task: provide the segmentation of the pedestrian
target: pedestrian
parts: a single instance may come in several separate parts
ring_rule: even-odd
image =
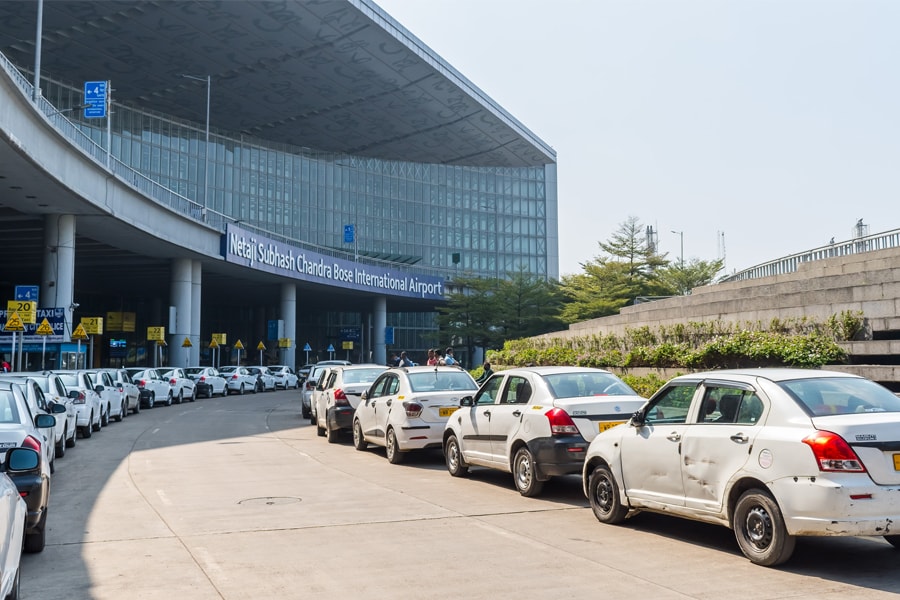
[[[427,356],[428,356],[426,364],[429,366],[434,366],[438,365],[438,360],[436,350],[432,348],[429,348]]]
[[[459,362],[455,358],[453,354],[453,347],[448,347],[445,352],[444,359],[444,364],[448,366],[459,366]]]
[[[11,367],[9,363],[4,358],[1,364],[0,362],[0,371],[7,373],[11,371]]]
[[[445,363],[444,351],[440,349],[435,349],[436,366],[443,366],[447,363]]]
[[[476,378],[476,383],[480,384],[486,381],[493,375],[494,371],[493,371],[489,362],[483,362],[483,372],[481,376],[477,380]]]
[[[406,351],[402,351],[400,355],[399,362],[399,366],[404,367],[409,367],[416,365],[409,359]]]
[[[388,361],[388,366],[391,367],[395,367],[400,366],[400,359],[395,352],[392,352]]]

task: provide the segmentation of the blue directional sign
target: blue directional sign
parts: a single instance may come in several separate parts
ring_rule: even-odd
[[[84,104],[87,105],[84,111],[84,118],[105,118],[107,114],[107,81],[89,81],[84,83]]]
[[[39,286],[35,285],[17,285],[15,288],[15,301],[32,301],[36,303],[38,302],[39,290]]]
[[[395,332],[394,327],[390,326],[385,327],[385,345],[391,345],[395,343]]]
[[[328,349],[327,347],[327,352],[331,353],[335,352],[335,348],[334,348],[333,344],[329,344]]]
[[[355,238],[355,226],[352,224],[345,224],[344,227],[344,243],[353,243]]]
[[[302,351],[309,352],[312,350],[310,343],[306,343]]]

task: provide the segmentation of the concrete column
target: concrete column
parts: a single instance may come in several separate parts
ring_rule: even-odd
[[[189,338],[192,328],[192,260],[185,258],[180,258],[172,260],[171,279],[170,306],[174,307],[175,311],[174,323],[168,322],[167,327],[171,328],[168,338],[168,344],[169,366],[178,367],[185,367],[190,366],[190,348],[182,348],[185,337]]]
[[[373,362],[377,364],[387,364],[387,357],[385,341],[386,313],[386,296],[378,296],[374,298],[373,307],[374,324],[373,339]]]
[[[297,291],[296,284],[292,283],[283,283],[281,287],[281,308],[280,313],[284,323],[284,328],[283,335],[291,341],[290,348],[279,349],[283,354],[282,363],[296,369],[296,351],[297,341],[296,337],[297,329]]]
[[[191,327],[190,338],[193,345],[190,352],[190,365],[200,365],[201,337],[201,318],[202,264],[199,260],[192,261],[191,296]]]
[[[65,337],[69,340],[72,331],[74,292],[75,236],[76,220],[74,215],[58,215],[52,214],[46,216],[44,234],[45,246],[41,287],[39,302],[41,308],[63,308],[65,312]]]

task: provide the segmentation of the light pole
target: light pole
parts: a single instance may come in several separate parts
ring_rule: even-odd
[[[680,236],[680,267],[683,268],[684,266],[684,254],[683,237],[684,231],[679,231],[671,230],[671,232]]]
[[[204,178],[203,195],[203,203],[202,218],[205,219],[208,206],[208,171],[209,155],[210,151],[209,146],[210,110],[211,84],[211,76],[208,75],[204,78],[187,74],[182,74],[181,77],[206,82],[206,89],[207,93],[206,104],[205,144]]]

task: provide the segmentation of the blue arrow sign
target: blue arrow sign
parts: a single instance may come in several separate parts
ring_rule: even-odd
[[[303,351],[308,352],[312,351],[312,349],[309,343],[306,343],[303,349]]]
[[[38,302],[39,286],[33,285],[17,285],[15,288],[15,301],[31,301]]]
[[[335,352],[335,349],[333,345],[331,344],[330,343],[327,349],[327,352],[331,353]]]
[[[89,81],[84,83],[84,104],[88,106],[84,110],[84,118],[105,118],[107,113],[107,81]]]

